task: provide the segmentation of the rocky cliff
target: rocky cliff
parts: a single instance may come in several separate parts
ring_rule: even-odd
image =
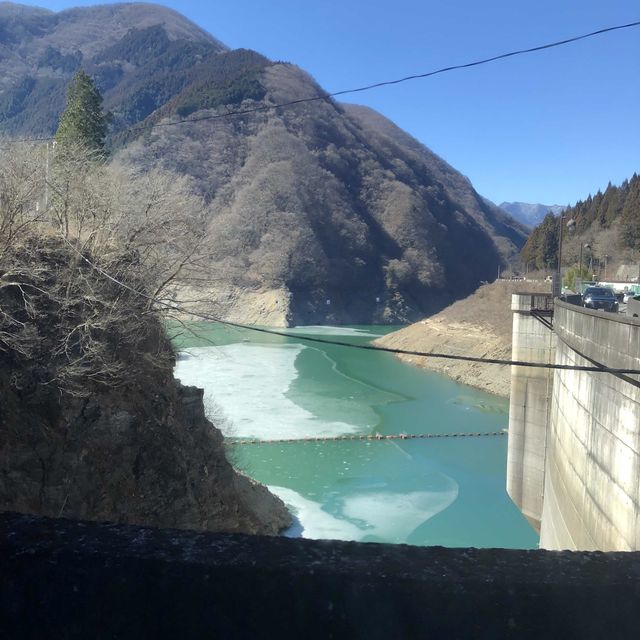
[[[64,241],[38,236],[0,254],[0,469],[0,509],[45,515],[216,531],[275,534],[288,525],[290,518],[282,502],[264,487],[235,472],[225,458],[222,435],[204,416],[201,389],[181,386],[172,376],[174,357],[159,317],[148,308],[146,301],[103,277],[75,254]],[[141,286],[132,275],[128,285]]]

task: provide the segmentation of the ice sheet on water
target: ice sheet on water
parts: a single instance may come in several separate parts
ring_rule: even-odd
[[[454,502],[458,494],[458,486],[454,486],[446,491],[439,492],[427,491],[418,491],[403,493],[382,492],[351,496],[345,499],[343,511],[344,515],[353,520],[361,521],[367,523],[367,534],[391,542],[401,543],[406,541],[412,532],[420,525],[445,509]]]
[[[302,537],[313,539],[333,539],[359,541],[366,539],[377,539],[387,542],[401,543],[406,542],[413,531],[422,524],[451,505],[458,497],[458,484],[449,478],[448,487],[445,491],[417,491],[406,493],[388,491],[371,493],[362,493],[344,497],[336,515],[326,512],[321,503],[307,499],[297,492],[286,487],[270,486],[270,490],[281,498],[294,513],[302,529]]]
[[[284,330],[288,333],[312,335],[333,336],[358,336],[374,338],[384,335],[371,330],[337,326],[325,326],[309,325],[307,326],[298,326]]]
[[[184,384],[197,386],[204,389],[205,411],[211,416],[213,406],[217,405],[227,419],[221,427],[226,436],[266,440],[296,438],[311,436],[333,436],[358,432],[366,428],[366,416],[359,420],[355,414],[353,422],[323,420],[286,398],[287,390],[298,374],[295,365],[296,356],[306,347],[299,345],[265,345],[244,343],[212,347],[191,348],[186,351],[189,357],[177,360],[175,374]]]
[[[293,512],[302,527],[302,537],[310,539],[330,539],[356,541],[360,540],[366,534],[356,525],[331,515],[322,509],[322,505],[318,502],[307,499],[294,490],[277,486],[269,486],[269,490],[278,495]]]

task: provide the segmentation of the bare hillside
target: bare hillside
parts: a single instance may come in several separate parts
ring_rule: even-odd
[[[56,129],[68,83],[80,67],[93,78],[112,117],[111,162],[143,174],[160,169],[177,182],[188,182],[190,195],[205,203],[207,236],[200,260],[189,275],[198,282],[198,296],[216,316],[278,325],[404,323],[438,312],[459,296],[469,294],[518,254],[526,239],[526,229],[479,195],[468,180],[429,149],[372,109],[336,103],[305,71],[290,63],[274,62],[249,49],[230,50],[182,16],[160,6],[133,3],[81,8],[58,13],[0,3],[0,134],[16,137],[51,135]],[[175,218],[192,216],[187,203],[175,209]],[[192,299],[183,287],[181,299]]]
[[[470,355],[480,357],[507,359],[511,358],[511,329],[512,325],[511,294],[521,292],[550,292],[550,283],[500,280],[480,287],[474,294],[453,304],[437,314],[384,337],[375,342],[381,346],[400,349]],[[405,361],[446,375],[462,383],[508,398],[510,386],[510,367],[412,356],[399,356]]]

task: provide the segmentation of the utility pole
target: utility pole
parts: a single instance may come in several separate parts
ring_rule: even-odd
[[[561,274],[562,259],[563,223],[565,218],[564,214],[560,214],[560,224],[558,250],[558,260],[557,269],[552,288],[553,290],[553,297],[560,297],[562,290],[562,272]],[[567,221],[567,230],[574,231],[576,223],[573,218]]]
[[[585,244],[581,243],[580,245],[579,264],[579,276],[581,286],[582,284],[582,274],[583,254],[583,248],[587,249],[591,249],[591,245],[587,243]]]
[[[44,200],[44,208],[45,214],[48,209],[48,191],[49,169],[49,141],[46,144],[46,149],[45,172],[45,177]]]
[[[48,141],[46,144],[45,169],[45,176],[44,199],[44,209],[45,213],[48,209],[49,199],[49,184],[50,162],[50,153],[52,156],[55,152],[56,142],[55,140],[51,142],[51,145]]]

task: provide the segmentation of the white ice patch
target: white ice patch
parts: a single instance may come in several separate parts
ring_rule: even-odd
[[[353,433],[361,430],[362,426],[340,421],[325,421],[299,406],[286,397],[287,390],[298,374],[295,365],[296,356],[306,347],[299,345],[262,345],[244,343],[212,347],[202,347],[187,349],[177,363],[174,375],[186,385],[192,385],[205,389],[204,402],[207,415],[212,415],[214,405],[219,406],[226,419],[220,426],[226,436],[267,440],[339,435]]]
[[[458,496],[458,485],[444,492],[417,491],[404,494],[388,492],[358,495],[345,498],[343,512],[348,518],[366,523],[366,533],[390,542],[400,543],[405,542],[414,530],[423,523],[450,506]]]
[[[358,541],[366,534],[357,526],[347,521],[335,517],[323,510],[320,503],[307,499],[295,491],[284,487],[274,486],[268,486],[270,490],[283,500],[297,518],[303,528],[302,537],[310,539],[328,539]]]
[[[321,503],[307,499],[295,491],[284,487],[269,486],[270,490],[281,498],[297,518],[302,528],[302,537],[312,539],[332,539],[360,541],[366,538],[377,538],[386,542],[402,543],[407,541],[412,532],[419,526],[451,505],[458,496],[458,485],[451,480],[451,488],[442,492],[418,491],[405,494],[393,492],[363,493],[344,498],[343,504],[338,515],[331,515],[324,510]]]
[[[330,336],[358,336],[374,338],[375,337],[380,337],[385,334],[380,334],[369,330],[335,326],[318,326],[311,325],[307,326],[298,326],[282,330],[287,333],[300,334]]]

